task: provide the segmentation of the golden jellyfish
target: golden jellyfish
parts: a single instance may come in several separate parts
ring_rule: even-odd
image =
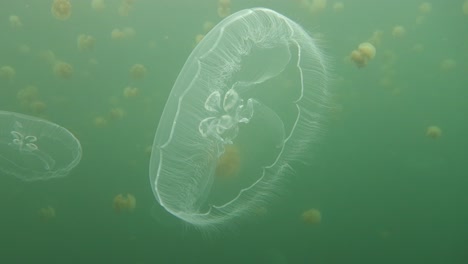
[[[465,0],[465,1],[462,6],[462,11],[464,15],[468,15],[468,0]]]
[[[406,30],[403,26],[399,25],[397,26],[395,26],[392,30],[392,36],[396,38],[401,38],[405,36],[406,34]]]
[[[45,50],[47,51],[41,51],[39,55],[39,56],[42,60],[48,64],[53,65],[57,60],[56,56],[54,52],[50,50]]]
[[[71,4],[69,0],[54,0],[51,9],[51,11],[55,18],[59,19],[60,20],[66,20],[70,18],[71,14],[71,8],[72,8]]]
[[[338,13],[343,11],[344,9],[344,3],[340,2],[336,2],[334,3],[332,9],[333,7],[334,12],[337,12]]]
[[[375,30],[372,35],[369,39],[368,42],[376,46],[381,44],[383,36],[383,31],[379,30]]]
[[[20,18],[18,16],[14,15],[10,15],[9,18],[10,26],[15,29],[22,27],[22,23]]]
[[[432,4],[428,2],[424,2],[419,5],[418,9],[421,14],[426,15],[430,13],[432,9]]]
[[[453,59],[448,58],[446,59],[445,59],[441,62],[440,67],[441,70],[446,72],[454,70],[457,64]]]
[[[38,115],[42,114],[46,111],[47,107],[46,103],[42,101],[38,100],[35,100],[29,104],[29,109],[33,114]]]
[[[376,51],[375,46],[368,42],[364,42],[360,44],[356,50],[352,51],[350,55],[350,59],[354,62],[356,66],[361,67],[359,68],[366,66],[370,60],[371,60],[375,57],[376,53]]]
[[[135,0],[123,0],[120,5],[118,11],[119,15],[122,16],[128,16],[133,8],[133,3],[134,5]]]
[[[117,120],[122,119],[125,115],[126,114],[124,110],[122,108],[116,107],[117,108],[112,108],[109,112],[109,116],[111,120]]]
[[[432,125],[433,126],[429,126],[426,130],[426,136],[430,137],[431,138],[435,139],[439,138],[442,134],[442,130],[438,126]]]
[[[135,197],[131,194],[125,194],[127,195],[119,194],[118,195],[114,197],[113,203],[113,207],[116,213],[125,212],[129,212],[134,210],[136,206],[136,201]]]
[[[206,34],[207,33],[214,27],[214,23],[210,21],[205,21],[203,25],[203,30]]]
[[[226,17],[231,14],[231,0],[219,0],[218,3],[218,7],[217,12],[219,17],[223,18]]]
[[[5,66],[0,67],[0,78],[8,81],[12,80],[15,76],[16,74],[16,70],[12,67],[7,65]]]
[[[18,100],[23,104],[28,105],[32,102],[36,100],[38,96],[38,88],[34,86],[30,85],[18,91],[17,96]]]
[[[133,87],[129,86],[124,88],[123,94],[125,98],[130,98],[135,97],[139,95],[139,89],[137,87]]]
[[[317,14],[322,13],[325,9],[327,4],[327,0],[311,0],[313,1],[309,3],[309,9],[312,14]]]
[[[135,80],[144,78],[146,76],[147,70],[145,66],[141,64],[134,64],[130,69],[130,76]]]
[[[101,116],[98,116],[94,118],[93,122],[96,127],[102,128],[108,125],[108,121],[105,117]]]
[[[84,34],[80,34],[77,39],[77,46],[80,51],[90,51],[94,49],[95,43],[95,39],[93,36]]]
[[[197,34],[195,37],[195,43],[197,44],[203,39],[205,35],[201,34]]]
[[[68,79],[72,77],[73,73],[73,68],[71,64],[61,61],[57,61],[54,65],[53,70],[54,74],[59,77],[64,79]]]
[[[54,208],[51,206],[46,206],[48,207],[40,208],[38,212],[39,217],[42,222],[47,222],[55,218],[56,217],[56,213]]]
[[[308,209],[302,213],[301,218],[304,223],[311,225],[315,225],[320,224],[322,216],[320,211],[316,209]]]
[[[224,180],[228,179],[232,179],[238,174],[240,167],[241,163],[240,154],[239,148],[235,145],[226,145],[225,148],[224,153],[220,156],[218,160],[217,165],[215,172],[216,177]]]
[[[105,5],[104,0],[92,0],[91,5],[92,9],[96,11],[100,11],[104,10],[106,6]]]

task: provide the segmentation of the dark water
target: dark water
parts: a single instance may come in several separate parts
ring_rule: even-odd
[[[15,77],[0,76],[0,109],[43,117],[66,127],[78,137],[83,147],[83,161],[65,178],[41,182],[25,183],[8,175],[0,176],[0,263],[382,263],[468,263],[468,160],[467,117],[468,56],[467,15],[462,11],[463,0],[433,1],[430,12],[418,10],[422,1],[342,1],[344,8],[340,13],[334,7],[335,1],[328,1],[324,10],[314,12],[295,1],[231,1],[231,12],[258,5],[272,8],[298,22],[321,40],[334,75],[330,85],[333,106],[322,136],[306,159],[308,164],[295,164],[295,175],[283,188],[288,191],[274,201],[266,214],[231,231],[209,238],[170,219],[154,217],[155,202],[148,179],[148,153],[165,101],[182,66],[195,44],[195,35],[202,34],[204,21],[219,22],[217,0],[134,1],[127,17],[117,11],[124,1],[105,1],[106,8],[99,12],[91,8],[90,1],[72,1],[72,16],[66,21],[57,20],[51,13],[51,0],[5,0],[0,3],[0,66],[10,65],[16,72]],[[366,67],[358,68],[347,57],[362,42],[368,41],[377,29],[383,32],[380,43],[376,43],[377,55]],[[112,199],[120,193],[136,196],[137,206],[132,212],[115,212]],[[52,62],[65,61],[73,66],[73,75],[67,79],[54,74],[51,61],[44,54],[49,50],[56,54]],[[301,213],[310,208],[318,208],[323,215],[319,225],[308,225],[301,220]],[[79,34],[91,34],[96,40],[94,49],[82,52],[76,47]],[[41,101],[46,107],[35,107],[17,95],[29,85],[37,88],[33,101]],[[137,62],[146,66],[148,73],[143,79],[131,79],[128,69]],[[135,35],[117,39],[111,37],[112,29],[132,27]],[[430,125],[439,126],[443,134],[435,139],[425,135]],[[138,87],[139,95],[128,99],[122,94],[126,86]],[[55,210],[55,216],[44,219],[38,212],[49,206]],[[392,29],[399,24],[406,29],[404,36],[393,36]],[[18,16],[22,25],[14,28],[9,21],[10,14]]]

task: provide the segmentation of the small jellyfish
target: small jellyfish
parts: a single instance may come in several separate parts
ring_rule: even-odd
[[[205,21],[203,25],[203,29],[204,33],[208,33],[214,26],[213,22],[209,21]]]
[[[375,30],[370,38],[369,38],[368,42],[376,46],[380,45],[382,41],[383,35],[383,31],[381,30],[376,30],[376,32]]]
[[[119,194],[113,198],[113,207],[116,213],[125,212],[130,212],[134,210],[136,206],[136,200],[134,196],[131,194],[122,195],[124,194]]]
[[[10,15],[9,18],[10,26],[15,29],[21,28],[22,27],[22,23],[20,18],[18,16],[14,15]]]
[[[73,66],[70,64],[66,62],[62,61],[57,61],[54,65],[53,70],[54,74],[58,77],[65,79],[68,79],[72,77],[73,73]]]
[[[139,89],[137,87],[133,87],[129,86],[127,87],[125,87],[123,91],[123,96],[126,98],[131,98],[135,97],[139,95]]]
[[[403,26],[399,25],[397,26],[395,26],[392,30],[392,36],[396,38],[401,38],[405,36],[406,34],[406,30]]]
[[[118,12],[120,16],[129,16],[130,13],[133,8],[133,3],[134,5],[135,0],[123,0],[120,5],[118,9]]]
[[[71,4],[69,0],[54,0],[51,9],[51,11],[53,15],[56,19],[63,20],[67,20],[70,18],[71,14],[71,8],[72,8]]]
[[[314,15],[315,15],[322,13],[325,9],[327,4],[327,0],[311,0],[313,1],[309,3],[309,11]]]
[[[424,2],[419,5],[418,9],[421,14],[426,15],[430,13],[432,9],[432,4],[428,2]]]
[[[301,218],[304,223],[311,225],[315,225],[320,224],[322,216],[320,211],[316,209],[309,209],[302,213]]]
[[[449,58],[442,60],[442,62],[440,64],[440,69],[445,72],[448,72],[454,70],[456,68],[457,64],[455,60]]]
[[[40,208],[38,212],[39,218],[42,222],[48,222],[55,218],[56,216],[56,212],[54,208],[55,207],[49,206],[41,208]]]
[[[147,72],[147,70],[145,66],[141,64],[134,64],[130,69],[130,75],[133,79],[137,80],[142,79],[146,76]]]
[[[338,13],[343,11],[344,9],[344,3],[342,2],[336,2],[333,4],[333,8],[334,12]]]
[[[465,1],[462,6],[462,11],[464,15],[468,15],[468,0],[465,0]]]
[[[102,11],[106,8],[104,0],[92,0],[91,5],[92,9],[96,11]]]
[[[38,100],[35,100],[29,104],[29,110],[30,110],[32,114],[37,115],[43,114],[46,111],[47,107],[46,103],[42,101]]]
[[[231,0],[219,0],[218,3],[218,7],[217,12],[219,17],[223,18],[226,17],[231,14]]]
[[[225,148],[224,153],[219,157],[215,171],[215,176],[224,180],[231,179],[237,175],[240,169],[241,161],[239,148],[235,145],[226,145]]]
[[[8,66],[4,66],[0,67],[0,78],[8,81],[12,80],[15,76],[16,75],[16,71],[13,67],[6,65]]]
[[[95,43],[95,39],[93,36],[84,34],[82,34],[78,36],[77,40],[77,44],[78,50],[83,51],[90,51],[94,49]]]
[[[119,107],[114,107],[116,108],[112,108],[109,112],[109,118],[112,120],[117,120],[121,119],[126,115],[125,110]]]
[[[102,128],[107,126],[108,124],[108,119],[103,116],[98,116],[94,118],[93,122],[96,127]]]
[[[27,54],[31,52],[31,48],[26,44],[20,44],[18,47],[18,52],[22,54]]]
[[[376,51],[375,46],[368,42],[365,42],[360,44],[356,50],[352,51],[350,58],[356,65],[357,66],[361,68],[362,67],[366,66],[370,60],[371,60],[375,57],[376,53]]]
[[[195,37],[195,43],[197,44],[202,40],[205,35],[201,34],[197,34]]]
[[[429,138],[435,139],[439,138],[442,134],[442,130],[438,126],[432,125],[433,126],[429,126],[426,130],[426,136],[431,137]]]

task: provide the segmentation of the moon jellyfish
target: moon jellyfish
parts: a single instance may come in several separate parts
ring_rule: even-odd
[[[255,215],[257,210],[267,204],[271,198],[281,192],[285,180],[292,174],[291,163],[305,159],[305,153],[317,137],[327,105],[327,85],[329,77],[327,60],[315,40],[301,26],[275,11],[263,8],[255,8],[240,11],[226,18],[213,28],[194,49],[182,69],[168,98],[155,135],[150,163],[150,179],[153,192],[158,203],[171,214],[200,229],[222,228],[250,215]]]
[[[12,112],[0,111],[0,173],[14,176],[24,181],[46,180],[65,176],[80,162],[82,151],[79,141],[67,130],[54,123],[35,117]]]

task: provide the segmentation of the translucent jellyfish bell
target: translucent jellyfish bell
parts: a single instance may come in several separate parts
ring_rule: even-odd
[[[78,140],[66,129],[48,121],[34,117],[11,112],[0,111],[0,172],[5,174],[14,176],[24,181],[48,180],[48,179],[66,176],[80,161],[82,152],[81,146]]]
[[[150,180],[155,197],[161,206],[175,216],[199,228],[218,228],[231,224],[242,217],[254,214],[275,194],[281,191],[283,182],[291,171],[291,161],[304,160],[305,152],[316,138],[327,103],[327,84],[329,76],[325,57],[315,41],[301,26],[282,15],[266,8],[255,8],[240,11],[227,17],[212,29],[195,48],[182,69],[168,98],[155,135],[150,163]]]

